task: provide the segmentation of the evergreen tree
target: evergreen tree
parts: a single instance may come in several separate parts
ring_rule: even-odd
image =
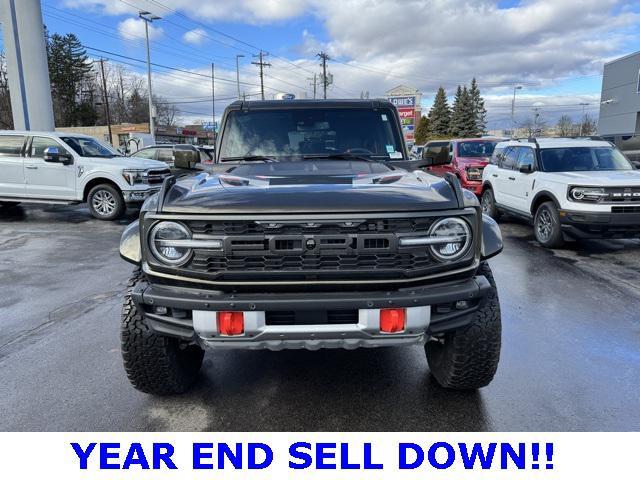
[[[475,136],[480,136],[486,132],[486,126],[487,122],[486,117],[487,111],[484,105],[484,100],[481,95],[475,76],[472,80],[469,92],[474,113],[477,130]]]
[[[414,133],[415,143],[419,145],[426,143],[429,137],[429,119],[425,116],[421,116],[417,126]]]
[[[445,137],[449,135],[451,118],[451,111],[447,99],[446,93],[443,87],[440,87],[437,92],[432,106],[429,112],[428,118],[429,126],[429,137]]]
[[[460,119],[458,135],[461,137],[471,137],[478,136],[478,127],[476,121],[476,117],[471,96],[469,91],[466,86],[464,86],[460,95],[459,108],[459,113]]]
[[[91,75],[92,67],[85,50],[80,41],[74,34],[63,35],[55,34],[48,38],[47,47],[49,74],[51,84],[56,126],[67,126],[84,125],[83,121],[89,121],[96,118],[95,107],[92,102],[95,83]],[[88,110],[94,109],[93,113]]]
[[[148,97],[146,93],[143,95],[138,88],[134,87],[128,99],[128,121],[132,123],[144,123],[149,122]]]
[[[451,118],[450,129],[450,135],[454,137],[459,137],[461,134],[462,122],[461,111],[461,107],[462,87],[458,85],[454,99]]]

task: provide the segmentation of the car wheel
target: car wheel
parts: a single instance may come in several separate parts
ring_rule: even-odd
[[[88,195],[88,203],[91,214],[96,218],[100,220],[113,220],[119,217],[124,213],[126,206],[121,192],[114,186],[107,184],[101,184],[92,188]]]
[[[489,384],[492,380],[497,370],[500,356],[501,342],[501,315],[497,290],[490,267],[487,263],[483,261],[477,273],[485,276],[491,284],[491,289],[488,295],[482,299],[477,311],[473,315],[472,321],[467,325],[453,331],[445,333],[443,337],[429,341],[425,346],[427,359],[432,375],[440,386],[447,388],[461,390],[469,390],[481,388]]]
[[[492,189],[488,188],[482,193],[481,202],[482,212],[497,221],[500,217],[500,213],[496,206],[494,194]]]
[[[563,246],[564,241],[561,229],[558,211],[554,203],[550,201],[541,204],[536,211],[534,219],[534,234],[537,241],[543,246],[549,248],[558,248]]]
[[[132,299],[131,293],[139,281],[144,280],[144,275],[140,269],[136,269],[129,282],[128,289],[123,302],[121,332],[121,348],[125,371],[131,384],[137,389],[145,393],[156,395],[167,395],[183,393],[189,389],[195,382],[203,360],[204,352],[199,346],[161,335],[151,331]]]

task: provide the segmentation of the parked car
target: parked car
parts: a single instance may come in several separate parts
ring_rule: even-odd
[[[603,139],[611,142],[617,146],[620,150],[632,163],[636,168],[640,168],[640,135],[613,135],[603,137]]]
[[[123,156],[109,145],[104,144],[92,137],[75,133],[18,131],[0,131],[0,206],[12,206],[24,202],[71,204],[87,202],[92,216],[102,220],[114,220],[123,214],[127,206],[138,206],[150,195],[157,192],[164,179],[170,175],[170,171],[164,163],[153,160]]]
[[[220,173],[167,180],[159,194],[146,201],[138,220],[125,229],[121,241],[120,256],[136,265],[122,310],[122,353],[129,381],[139,390],[155,394],[181,393],[192,385],[202,364],[203,349],[308,349],[424,345],[433,377],[446,388],[473,389],[487,385],[495,374],[500,354],[501,322],[497,291],[487,259],[501,252],[502,242],[496,222],[481,214],[479,201],[451,175],[441,178],[419,171],[409,172],[391,164],[408,160],[397,112],[390,102],[379,100],[298,100],[237,102],[228,107],[222,117],[222,138],[217,157]]]
[[[608,142],[583,138],[533,138],[524,140],[513,140],[499,143],[496,147],[490,163],[483,171],[482,210],[496,220],[503,213],[513,214],[533,221],[535,237],[542,246],[553,248],[560,247],[566,239],[601,238],[623,238],[640,237],[640,171],[636,170],[622,153]]]
[[[495,146],[500,140],[496,138],[484,138],[453,139],[449,141],[446,146],[447,156],[440,153],[443,150],[438,150],[438,155],[432,157],[434,162],[426,169],[438,175],[443,175],[447,173],[453,173],[459,178],[463,188],[470,190],[479,196],[482,191],[482,173],[484,168],[488,163],[493,153]],[[426,153],[430,152],[430,141]],[[439,146],[443,142],[437,142]]]

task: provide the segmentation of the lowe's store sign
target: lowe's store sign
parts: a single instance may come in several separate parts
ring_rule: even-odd
[[[389,97],[390,102],[396,107],[399,108],[415,107],[416,101],[416,96],[399,96],[397,97]]]

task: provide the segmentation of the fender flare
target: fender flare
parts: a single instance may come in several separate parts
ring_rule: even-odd
[[[120,241],[119,250],[121,258],[128,262],[136,265],[140,265],[142,256],[141,254],[140,231],[140,225],[139,220],[136,220],[128,225],[123,232]]]
[[[560,202],[558,200],[555,194],[547,190],[542,190],[537,192],[532,199],[530,209],[530,214],[535,215],[534,207],[538,201],[542,197],[548,197],[552,200],[558,210],[561,208]]]
[[[497,222],[486,214],[482,214],[482,236],[481,255],[481,259],[485,260],[495,256],[502,252],[503,248],[503,241],[500,229]]]

